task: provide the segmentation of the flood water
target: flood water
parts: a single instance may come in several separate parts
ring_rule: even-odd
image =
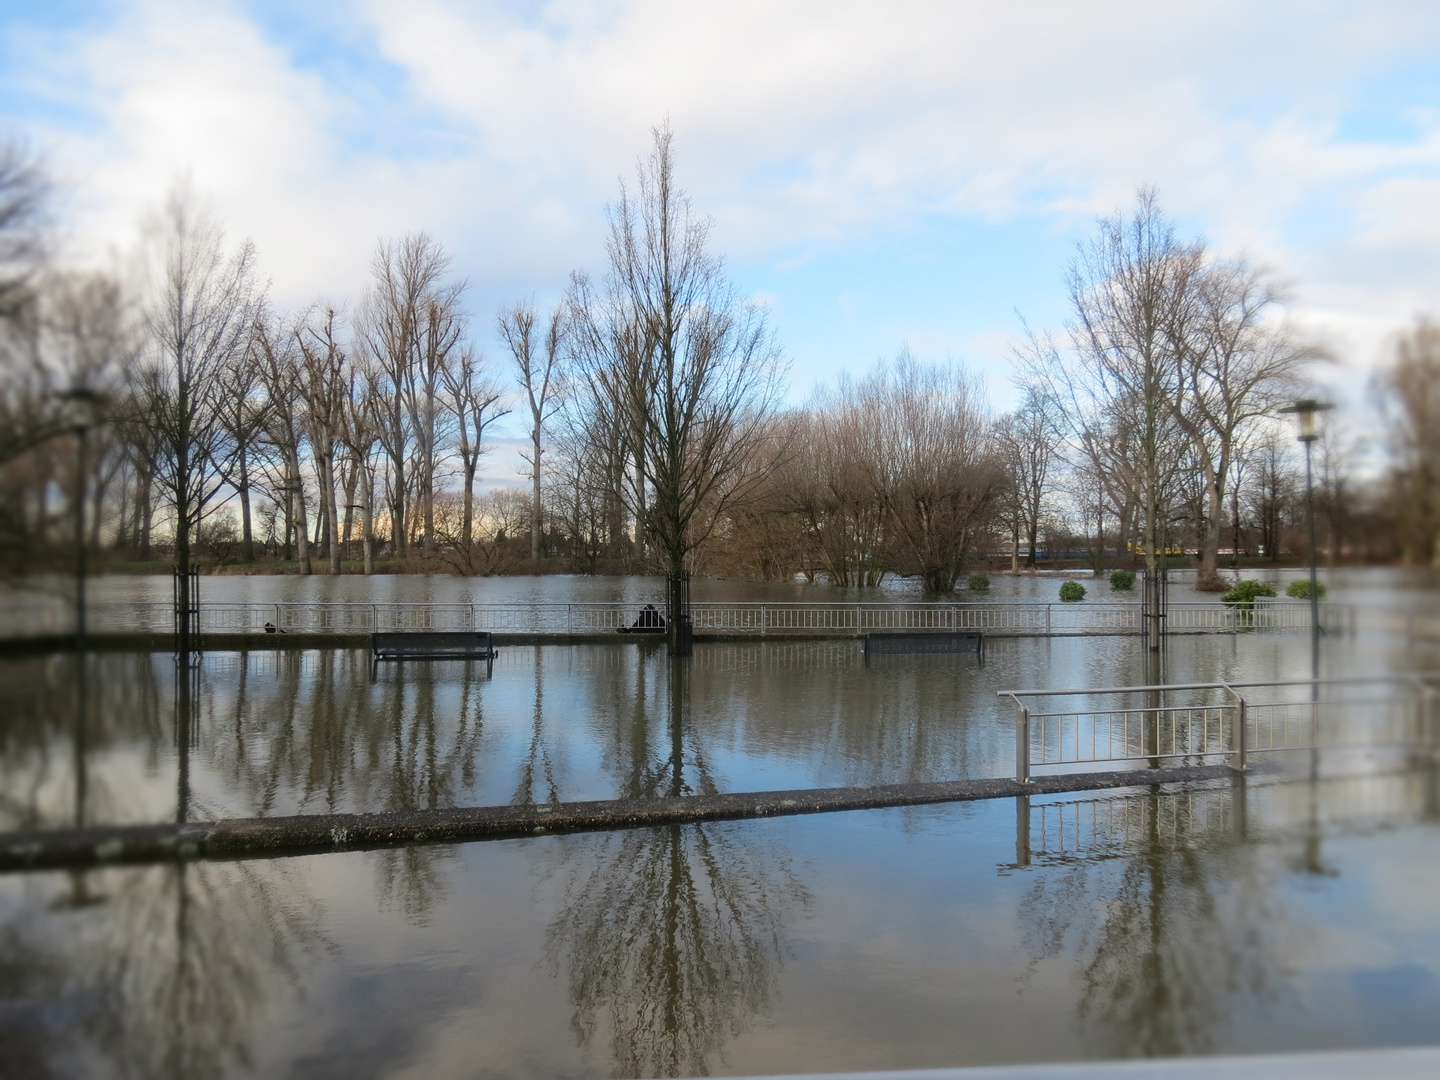
[[[664,602],[664,579],[656,577],[630,576],[522,575],[474,578],[451,575],[206,575],[199,578],[202,602],[222,604],[257,604],[318,602],[504,604],[603,602]],[[700,602],[876,602],[936,599],[924,595],[915,579],[890,578],[877,588],[839,588],[820,581],[757,582],[695,577],[691,597]],[[1355,604],[1367,610],[1418,611],[1432,605],[1440,586],[1440,574],[1379,568],[1342,568],[1321,574],[1329,584],[1331,601]],[[957,602],[1058,602],[1060,583],[1071,578],[1085,585],[1087,602],[1138,601],[1138,589],[1115,593],[1106,578],[1094,579],[1087,570],[992,575],[984,592],[962,588],[939,599]],[[7,612],[23,612],[33,620],[43,611],[54,620],[56,633],[68,630],[74,586],[73,579],[59,574],[0,582],[0,631],[13,633],[24,628],[6,623]],[[90,579],[87,588],[90,602],[99,608],[129,604],[171,604],[172,578],[158,575],[105,575]],[[1216,595],[1194,592],[1194,572],[1173,570],[1168,591],[1170,603],[1214,603]],[[1299,569],[1257,567],[1244,569],[1243,576],[1274,582],[1283,597],[1284,586],[1307,575]]]
[[[1030,808],[1028,866],[1020,861],[1014,800],[276,860],[10,876],[1,880],[0,1070],[7,1075],[176,1075],[512,1077],[750,1074],[1421,1043],[1440,1041],[1440,794],[1434,772],[1250,786],[1241,825],[1234,787],[1042,800]]]
[[[354,812],[907,782],[1014,775],[1014,706],[1000,690],[1307,678],[1311,666],[1305,634],[1259,633],[1175,637],[1157,667],[1134,637],[992,638],[984,654],[863,656],[858,640],[703,643],[689,661],[670,661],[662,644],[503,646],[491,670],[483,661],[416,661],[373,665],[366,649],[202,653],[184,688],[168,653],[100,653],[89,656],[83,695],[73,654],[0,660],[0,772],[7,795],[0,807],[0,829],[136,823],[309,813]],[[1326,641],[1326,675],[1368,674],[1440,667],[1426,652],[1364,635]]]
[[[1440,1042],[1440,779],[1400,756],[1235,782],[1054,797],[319,856],[0,876],[0,1075],[620,1076],[780,1073]],[[363,651],[323,650],[208,654],[187,674],[166,654],[104,653],[90,656],[82,682],[71,655],[0,659],[0,829],[771,789],[1010,775],[1014,756],[1013,710],[997,689],[1308,677],[1310,658],[1305,634],[1258,633],[1174,638],[1157,668],[1133,638],[994,639],[976,656],[862,656],[856,641],[762,641],[698,645],[693,659],[672,663],[655,644],[505,647],[494,664],[421,661],[372,669]],[[1324,642],[1325,675],[1440,669],[1440,647],[1365,632]],[[1369,577],[1355,587],[1414,604],[1413,582]]]

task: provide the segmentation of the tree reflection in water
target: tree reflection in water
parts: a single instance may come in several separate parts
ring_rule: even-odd
[[[278,793],[287,793],[296,803],[284,812],[316,813],[355,809],[387,811],[442,808],[467,803],[476,778],[476,760],[484,733],[480,681],[470,666],[412,662],[388,668],[371,684],[367,656],[350,651],[320,650],[313,653],[278,653],[260,659],[241,653],[233,701],[224,715],[212,706],[199,749],[232,790],[245,794],[248,812],[264,815],[275,812]],[[441,865],[453,855],[451,848],[426,846],[385,850],[375,857],[382,904],[400,910],[412,923],[423,924],[447,887]],[[274,670],[260,697],[249,689],[248,670],[258,660]],[[457,697],[445,698],[441,690],[453,691]]]
[[[1084,848],[1051,859],[1018,908],[1025,943],[1034,961],[1060,956],[1073,946],[1083,958],[1076,1016],[1082,1033],[1098,1057],[1193,1055],[1213,1050],[1222,1029],[1243,1004],[1262,1005],[1274,994],[1270,931],[1287,921],[1254,848],[1190,820],[1186,795],[1155,790],[1131,800],[1143,810],[1122,847]]]
[[[196,1077],[220,1074],[232,1066],[250,1066],[253,1029],[267,1014],[282,1010],[286,993],[297,994],[305,963],[330,946],[320,932],[318,909],[278,863],[185,865],[88,872],[82,907],[74,907],[75,883],[62,875],[42,875],[26,882],[27,901],[0,929],[0,1076],[34,1076],[109,1073],[138,1076]]]
[[[95,1071],[96,1058],[121,1075],[187,1077],[218,1075],[234,1065],[250,1067],[251,1028],[264,1012],[277,1008],[285,986],[298,993],[302,962],[329,945],[320,932],[318,904],[292,881],[290,864],[266,862],[176,864],[139,869],[91,870],[29,878],[25,887],[37,893],[62,888],[48,900],[33,895],[0,930],[0,953],[8,969],[0,983],[0,1065],[4,1075],[45,1075]],[[175,820],[185,822],[193,809],[189,781],[195,698],[192,668],[177,662],[174,722],[179,762]],[[84,756],[78,759],[77,793],[86,792]],[[85,819],[77,794],[76,818]]]
[[[545,726],[544,707],[544,651],[538,644],[534,649],[534,682],[531,733],[524,756],[521,760],[516,788],[511,800],[512,805],[527,805],[542,802],[557,804],[560,800],[552,758],[550,743]],[[544,782],[544,798],[537,798],[536,783],[537,769]]]
[[[608,1033],[615,1077],[706,1075],[728,1039],[738,1035],[769,1010],[787,947],[785,927],[796,907],[806,907],[810,897],[785,856],[753,826],[697,823],[563,840],[563,868],[570,872],[562,904],[547,930],[546,950],[555,971],[567,970],[573,1029],[582,1045],[592,1043],[603,1027]],[[705,750],[689,727],[688,661],[669,661],[669,699],[664,743],[653,747],[642,663],[627,736],[611,744],[625,751],[624,791],[634,798],[680,795],[693,790],[689,775],[702,790],[714,790]]]

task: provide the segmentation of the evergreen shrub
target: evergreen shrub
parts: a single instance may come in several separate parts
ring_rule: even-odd
[[[1222,603],[1238,605],[1244,608],[1252,608],[1257,597],[1273,597],[1277,595],[1275,588],[1270,583],[1252,579],[1238,581],[1232,590],[1220,597]]]

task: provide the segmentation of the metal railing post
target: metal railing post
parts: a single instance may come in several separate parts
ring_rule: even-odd
[[[1022,783],[1029,783],[1031,779],[1030,746],[1030,711],[1028,707],[1017,703],[1016,726],[1016,780]]]
[[[1016,864],[1023,867],[1031,865],[1030,828],[1030,795],[1017,796],[1016,811]]]
[[[1052,605],[1048,604],[1046,606],[1046,635],[1051,637],[1052,631]]]
[[[1247,748],[1248,708],[1246,700],[1242,697],[1238,697],[1237,716],[1237,745],[1238,767],[1240,771],[1246,771],[1248,767]]]

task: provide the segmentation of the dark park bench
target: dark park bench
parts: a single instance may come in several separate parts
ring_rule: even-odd
[[[495,653],[491,632],[409,631],[392,631],[372,633],[372,653],[374,661],[417,659],[478,659],[493,660]]]
[[[971,653],[984,657],[984,633],[979,631],[917,631],[913,632],[886,632],[865,634],[863,649],[866,656],[888,654],[946,654]]]

